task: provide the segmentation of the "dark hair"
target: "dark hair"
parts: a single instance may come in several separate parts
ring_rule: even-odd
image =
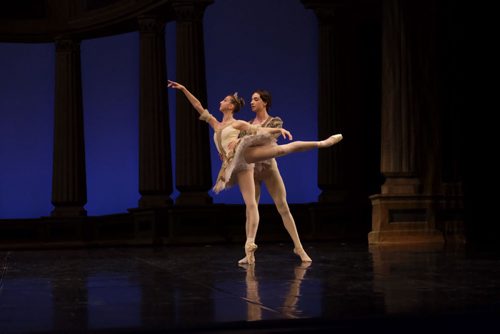
[[[238,96],[238,93],[234,93],[234,94],[229,95],[231,99],[231,103],[235,106],[234,107],[233,113],[236,113],[245,106],[245,102],[243,98]]]
[[[266,109],[269,110],[272,104],[272,97],[270,92],[266,90],[262,89],[256,89],[252,95],[256,93],[259,94],[259,95],[262,100],[262,101],[266,103]]]

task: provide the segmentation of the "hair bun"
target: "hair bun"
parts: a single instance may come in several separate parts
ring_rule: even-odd
[[[233,112],[235,113],[239,111],[240,109],[244,107],[245,103],[244,99],[242,97],[238,96],[238,92],[236,92],[230,95],[232,100],[232,102],[235,107]]]
[[[233,96],[235,100],[239,105],[239,109],[243,108],[245,104],[245,103],[244,99],[238,95],[238,92],[235,92],[233,95]]]

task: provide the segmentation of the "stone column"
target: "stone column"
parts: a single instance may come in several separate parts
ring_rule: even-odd
[[[335,133],[342,132],[343,128],[341,113],[338,96],[341,78],[338,69],[339,64],[338,37],[338,25],[334,17],[342,7],[338,1],[317,1],[301,0],[305,7],[314,11],[318,20],[318,76],[319,80],[318,89],[318,139],[324,139]],[[345,188],[343,184],[343,170],[345,161],[342,157],[342,144],[327,150],[318,150],[318,186],[321,190],[318,202],[342,202],[345,198]]]
[[[139,108],[139,191],[141,195],[139,202],[139,208],[165,207],[173,203],[170,197],[173,189],[171,158],[169,116],[168,112],[164,28],[164,22],[154,17],[139,17],[140,43],[140,85]]]
[[[372,196],[372,230],[368,236],[370,244],[404,243],[444,243],[443,234],[436,227],[436,220],[444,199],[438,196],[440,191],[435,185],[439,182],[438,170],[440,165],[438,134],[436,130],[439,119],[434,85],[435,81],[433,63],[435,56],[432,43],[427,42],[436,37],[432,27],[435,20],[431,5],[427,2],[411,3],[399,0],[384,0],[383,5],[382,57],[381,170],[385,180],[381,188],[381,194]],[[425,16],[430,20],[422,29],[420,19]]]
[[[416,174],[416,150],[417,118],[414,95],[415,84],[412,71],[410,42],[404,15],[402,16],[400,2],[396,1],[384,1],[382,51],[382,73],[381,158],[381,171],[386,179],[382,187],[382,194],[418,194],[420,181]]]
[[[58,39],[56,43],[56,62],[54,128],[54,140],[52,191],[52,203],[55,209],[51,212],[51,216],[62,217],[70,217],[87,216],[84,207],[87,201],[85,156],[84,141],[83,107],[82,100],[80,47],[80,42],[70,39]]]
[[[199,115],[181,92],[177,92],[176,105],[176,186],[180,193],[175,203],[182,205],[187,204],[196,205],[211,204],[213,199],[207,194],[212,186],[212,182],[210,158],[210,141],[208,124],[197,119]],[[207,106],[203,27],[202,19],[206,7],[214,1],[208,0],[177,0],[172,2],[176,15],[177,24],[176,29],[177,48],[176,59],[177,59],[176,80],[186,86],[200,101],[203,105]]]

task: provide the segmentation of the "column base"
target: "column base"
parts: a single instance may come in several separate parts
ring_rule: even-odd
[[[83,217],[87,216],[87,212],[84,208],[83,206],[61,206],[59,207],[55,207],[52,211],[50,215],[52,217]]]
[[[368,235],[368,244],[405,244],[426,243],[465,242],[465,234],[462,205],[449,207],[449,202],[464,203],[454,198],[450,199],[444,196],[378,194],[371,197],[372,205],[372,230]]]
[[[140,198],[139,203],[139,208],[143,209],[156,208],[163,208],[171,206],[173,203],[172,199],[169,196],[165,195],[144,195]]]
[[[213,199],[209,196],[207,192],[182,192],[177,198],[175,202],[176,205],[209,205],[213,203]]]
[[[396,177],[390,176],[392,177],[388,177],[382,186],[381,189],[382,194],[393,194],[391,195],[400,194],[407,194],[405,195],[414,194],[418,194],[420,190],[420,180],[415,177]]]
[[[162,237],[168,233],[170,223],[169,218],[169,212],[172,207],[152,208],[132,208],[128,210],[132,217],[133,223],[133,233],[134,239],[146,241],[146,240],[150,239],[153,245],[158,245],[162,244]]]

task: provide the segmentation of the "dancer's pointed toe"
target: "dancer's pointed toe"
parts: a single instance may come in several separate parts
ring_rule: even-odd
[[[312,260],[308,255],[303,248],[294,248],[293,252],[300,257],[302,262],[312,262]]]
[[[342,140],[343,139],[343,135],[341,134],[336,134],[329,137],[329,138],[319,142],[319,148],[324,148],[332,146],[336,144]]]
[[[343,139],[343,135],[341,134],[336,134],[332,136],[333,140],[333,145],[338,143],[339,142]]]
[[[247,243],[245,246],[245,252],[246,256],[240,260],[239,259],[238,264],[254,264],[255,262],[255,258],[254,254],[256,250],[259,247],[254,243]]]

